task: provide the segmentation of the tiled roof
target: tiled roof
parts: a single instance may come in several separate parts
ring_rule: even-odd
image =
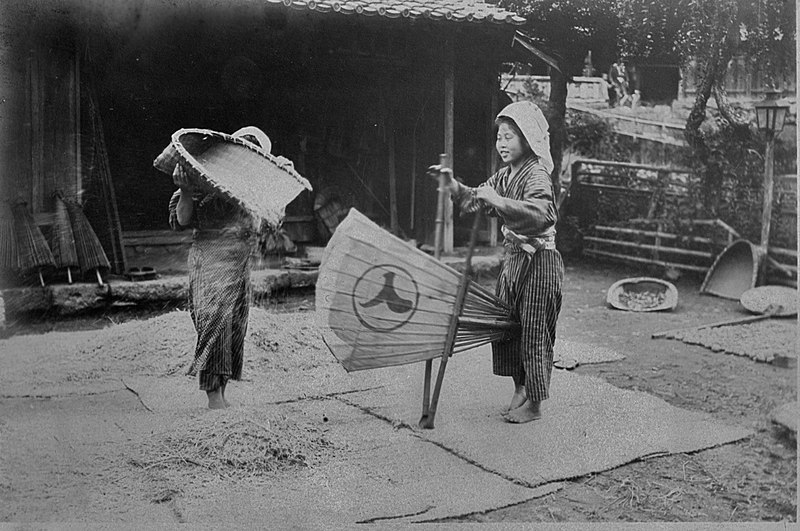
[[[266,0],[272,4],[281,4],[295,9],[322,12],[335,12],[346,15],[379,16],[389,18],[405,18],[469,23],[490,23],[520,25],[526,20],[517,14],[481,0],[417,0],[403,1],[381,0]]]

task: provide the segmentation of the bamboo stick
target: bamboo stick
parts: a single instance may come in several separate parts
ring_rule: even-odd
[[[769,253],[783,256],[787,256],[793,258],[798,258],[798,251],[796,250],[781,248],[769,246]]]
[[[454,306],[454,310],[450,324],[450,328],[440,362],[436,382],[428,409],[428,414],[420,419],[419,426],[425,429],[433,429],[436,412],[445,370],[449,358],[453,354],[458,327],[458,321],[470,283],[469,276],[472,270],[472,257],[476,243],[478,230],[482,216],[482,210],[478,209],[474,216],[469,245],[465,262],[465,274],[461,277],[458,288],[456,302]]]
[[[755,322],[771,318],[776,313],[780,311],[782,307],[778,306],[779,307],[770,307],[765,314],[718,322],[697,326],[671,330],[653,333],[651,337],[654,339],[662,338],[684,332],[696,331],[710,328],[714,328],[734,325]]]
[[[660,261],[614,253],[590,249],[584,249],[584,253],[600,256],[615,258],[643,263],[647,263],[666,267],[670,267],[701,272],[706,272],[709,267],[695,266],[673,262]]]
[[[440,172],[438,181],[437,200],[437,209],[435,221],[434,250],[434,256],[438,261],[441,257],[441,248],[444,235],[444,226],[445,202],[446,196],[444,175]],[[426,360],[425,367],[423,393],[423,409],[419,424],[420,427],[433,428],[433,420],[432,416],[436,414],[431,412],[430,389],[432,370],[432,360]],[[448,153],[440,154],[440,166],[449,167],[448,162]],[[441,359],[445,360],[444,355]],[[459,312],[455,312],[455,316]]]
[[[689,250],[671,247],[666,247],[648,244],[642,244],[635,242],[622,241],[590,236],[584,236],[583,240],[598,243],[602,243],[624,247],[641,249],[646,250],[653,250],[683,255],[700,257],[705,258],[714,258],[713,254],[709,252]]]
[[[680,237],[677,234],[658,231],[650,231],[638,229],[633,229],[600,225],[595,225],[593,229],[623,234],[627,234],[654,237],[659,237],[663,239],[676,239]],[[692,242],[710,244],[715,242],[711,238],[691,236],[683,238],[686,240]]]
[[[665,171],[673,173],[679,173],[690,174],[693,170],[687,168],[658,166],[635,163],[615,162],[595,159],[579,158],[574,163],[579,164],[612,167],[626,168],[631,169],[642,169],[656,171]]]

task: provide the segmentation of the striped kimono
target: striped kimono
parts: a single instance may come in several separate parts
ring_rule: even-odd
[[[244,343],[248,323],[250,292],[250,272],[249,259],[255,240],[251,219],[236,206],[218,197],[208,196],[195,198],[192,222],[193,240],[188,259],[190,280],[190,312],[198,336],[194,358],[187,372],[191,377],[199,373],[200,390],[212,391],[226,384],[229,379],[239,380],[242,375]],[[174,230],[180,230],[175,211],[180,191],[176,191],[170,202],[170,224]]]
[[[497,375],[514,377],[516,382],[524,382],[528,398],[534,402],[548,399],[553,362],[553,349],[556,336],[556,324],[562,300],[563,264],[560,254],[555,248],[555,225],[557,216],[551,179],[545,167],[535,155],[531,155],[516,173],[512,173],[510,166],[502,168],[480,186],[492,186],[499,195],[511,200],[510,205],[502,211],[490,208],[488,214],[500,217],[503,223],[504,245],[504,259],[497,283],[496,294],[513,308],[521,324],[521,336],[515,339],[493,343],[493,372]],[[465,211],[475,211],[480,206],[470,188],[463,187],[453,200]]]

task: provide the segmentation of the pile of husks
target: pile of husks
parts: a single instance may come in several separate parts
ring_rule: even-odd
[[[628,308],[635,311],[657,307],[665,302],[666,298],[666,293],[662,292],[640,291],[642,292],[625,291],[619,294],[619,301]]]

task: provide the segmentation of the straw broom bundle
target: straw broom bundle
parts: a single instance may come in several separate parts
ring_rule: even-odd
[[[50,247],[54,257],[56,267],[61,269],[66,268],[68,281],[71,285],[72,281],[71,267],[79,267],[75,238],[66,205],[61,195],[57,194],[55,197],[55,206],[56,204],[55,217],[50,242]]]
[[[3,200],[0,204],[0,270],[5,271],[10,271],[17,268],[18,260],[18,256],[13,216],[9,203]]]
[[[42,268],[55,266],[53,255],[42,232],[36,224],[32,215],[27,207],[27,203],[21,201],[12,207],[15,237],[17,249],[17,269],[24,272],[35,269],[38,273],[39,281],[43,287],[45,283],[42,274]]]
[[[110,263],[104,250],[97,236],[85,215],[80,205],[73,201],[65,200],[64,203],[68,213],[74,237],[76,251],[79,265],[83,274],[90,270],[94,270],[99,284],[103,285],[102,277],[100,272],[100,268],[110,269]]]

